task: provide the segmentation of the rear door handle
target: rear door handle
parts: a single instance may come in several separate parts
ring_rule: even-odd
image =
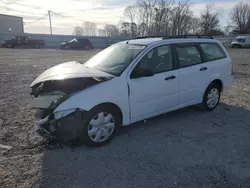
[[[173,76],[169,76],[164,79],[166,80],[172,80],[176,78],[176,76],[172,75]]]
[[[203,67],[199,69],[201,70],[199,71],[205,71],[209,68],[205,67]]]

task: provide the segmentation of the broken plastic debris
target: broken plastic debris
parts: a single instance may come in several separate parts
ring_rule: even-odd
[[[0,148],[4,149],[9,150],[13,147],[9,146],[8,146],[0,144]]]

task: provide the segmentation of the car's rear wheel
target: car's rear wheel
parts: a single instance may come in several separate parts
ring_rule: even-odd
[[[121,119],[119,114],[117,110],[111,106],[97,106],[88,112],[84,118],[83,125],[84,127],[81,140],[82,140],[84,144],[91,146],[98,147],[96,146],[101,146],[108,143],[108,142],[112,140],[115,134],[117,127],[119,127],[121,123]]]
[[[204,94],[203,99],[202,105],[203,109],[210,111],[214,110],[217,106],[219,104],[221,93],[221,89],[217,84],[213,83],[211,83],[207,88]]]

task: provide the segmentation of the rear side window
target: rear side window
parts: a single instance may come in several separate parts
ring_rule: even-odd
[[[179,61],[180,68],[194,65],[202,63],[202,60],[200,52],[196,45],[177,45],[176,48],[177,53]]]
[[[226,58],[226,55],[222,48],[217,44],[215,43],[208,43],[204,44],[200,44],[201,47],[206,57],[207,61],[212,61],[224,58]]]

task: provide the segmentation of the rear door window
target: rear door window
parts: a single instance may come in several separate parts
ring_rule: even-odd
[[[212,61],[224,58],[226,58],[226,55],[222,48],[217,44],[215,43],[206,43],[204,44],[200,44],[201,48],[203,51],[205,55],[207,61]]]
[[[180,68],[195,65],[202,63],[202,59],[200,51],[196,45],[188,44],[178,44],[176,47],[177,54],[179,62],[179,64]]]

